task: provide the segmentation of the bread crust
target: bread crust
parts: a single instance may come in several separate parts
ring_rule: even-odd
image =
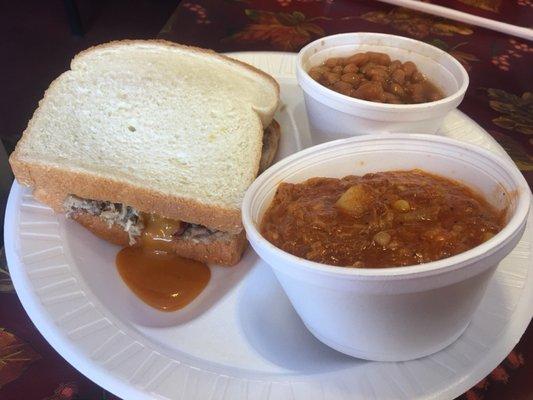
[[[209,228],[237,234],[242,230],[241,213],[239,209],[225,209],[220,207],[170,195],[147,189],[125,182],[116,181],[109,178],[32,163],[27,163],[12,156],[10,160],[13,171],[19,183],[34,188],[36,198],[60,213],[64,212],[63,203],[70,194],[87,199],[107,201],[129,205],[142,212],[153,213],[169,218],[206,226]]]
[[[85,228],[98,237],[118,246],[126,247],[129,246],[129,238],[128,233],[117,224],[108,225],[105,220],[97,216],[82,212],[71,214],[70,218],[80,224]]]
[[[207,263],[211,263],[229,266],[237,264],[247,246],[247,242],[244,230],[241,233],[233,235],[229,240],[214,240],[203,242],[195,242],[189,239],[175,239],[171,245],[174,252],[183,257]],[[86,213],[81,212],[71,215],[71,218],[83,226],[97,236],[114,244],[121,246],[128,246],[128,234],[116,224],[109,226],[102,218]],[[139,241],[134,246],[140,246]]]
[[[265,129],[263,137],[263,142],[262,153],[260,161],[259,169],[259,173],[261,173],[269,167],[272,163],[274,159],[278,149],[281,135],[281,131],[279,123],[273,119],[270,125]]]

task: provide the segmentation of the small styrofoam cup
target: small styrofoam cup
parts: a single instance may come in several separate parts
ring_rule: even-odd
[[[476,146],[434,135],[400,134],[396,135],[367,135],[329,142],[303,150],[279,162],[260,175],[247,191],[243,203],[243,221],[250,244],[261,258],[271,267],[295,309],[309,330],[323,343],[346,354],[365,359],[383,361],[400,361],[418,358],[437,352],[455,341],[467,327],[499,262],[513,249],[524,232],[531,200],[531,192],[524,178],[512,162]],[[468,251],[442,260],[413,266],[373,269],[336,267],[309,261],[287,253],[273,245],[262,236],[259,229],[262,216],[270,204],[280,182],[301,182],[312,177],[339,177],[391,170],[409,170],[415,168],[460,181],[482,195],[499,210],[508,206],[507,225],[491,239]]]
[[[465,69],[454,57],[438,48],[423,42],[399,36],[376,33],[344,33],[321,38],[302,48],[297,57],[296,66],[297,79],[303,91],[312,137],[315,144],[356,135],[367,134],[399,132],[424,133],[436,133],[442,124],[445,116],[459,105],[463,99],[469,83],[469,77]],[[446,96],[443,100],[418,104],[388,104],[368,101],[350,97],[331,90],[312,79],[307,72],[312,67],[320,64],[331,57],[343,57],[366,51],[384,52],[394,59],[414,62],[420,71],[430,79]]]

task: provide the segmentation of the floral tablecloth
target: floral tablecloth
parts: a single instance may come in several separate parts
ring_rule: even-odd
[[[533,180],[533,100],[531,77],[533,62],[533,43],[494,32],[368,0],[183,0],[161,32],[160,38],[214,49],[221,52],[252,50],[298,51],[302,46],[318,37],[335,33],[355,31],[384,32],[407,36],[428,42],[448,52],[458,59],[468,69],[471,79],[470,89],[460,108],[486,129],[508,152],[532,185]],[[117,398],[96,385],[76,371],[52,349],[35,328],[25,313],[12,287],[8,271],[0,267],[0,400],[73,400],[100,400]],[[462,396],[461,400],[497,399],[502,400],[520,400],[533,399],[533,329],[531,325],[518,345],[491,374]],[[533,0],[431,0],[436,4],[446,5],[487,17],[524,26],[532,25]],[[0,266],[5,265],[0,254]]]

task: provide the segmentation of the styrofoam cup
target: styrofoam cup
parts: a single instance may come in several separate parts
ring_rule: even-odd
[[[315,144],[336,139],[350,137],[354,135],[397,132],[426,133],[436,133],[442,124],[445,116],[459,105],[463,99],[470,80],[465,69],[454,57],[438,48],[423,42],[399,36],[375,33],[344,33],[321,38],[302,48],[297,57],[296,68],[297,79],[303,91],[310,127]],[[367,101],[347,96],[329,89],[312,79],[307,72],[312,67],[320,64],[331,57],[343,57],[366,51],[384,52],[394,59],[414,62],[420,71],[424,74],[443,91],[446,97],[439,101],[417,104],[389,104]]]
[[[499,262],[513,249],[524,232],[532,194],[525,180],[514,164],[499,156],[475,146],[440,136],[399,134],[395,135],[368,135],[329,142],[301,151],[279,162],[260,175],[247,191],[243,203],[243,221],[250,243],[256,252],[273,270],[295,309],[307,327],[320,341],[344,353],[364,359],[384,361],[401,361],[422,357],[441,350],[457,339],[466,328],[482,298],[488,283]],[[339,177],[391,170],[407,170],[417,168],[462,182],[481,194],[498,209],[508,207],[508,221],[503,230],[486,242],[466,252],[444,259],[414,266],[372,269],[344,268],[312,262],[289,254],[271,244],[259,232],[260,221],[271,201],[280,182],[301,182],[312,177]]]

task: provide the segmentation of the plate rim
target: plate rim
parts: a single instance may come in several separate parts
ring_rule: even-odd
[[[34,291],[19,254],[20,249],[15,246],[15,234],[17,225],[14,217],[18,212],[16,201],[22,194],[22,187],[14,180],[9,194],[4,223],[4,239],[5,253],[11,278],[17,295],[26,313],[39,332],[58,354],[83,375],[98,385],[124,399],[146,399],[138,389],[131,385],[126,384],[124,380],[106,372],[105,368],[94,361],[88,362],[89,358],[81,353],[73,341],[67,337],[49,315]],[[108,387],[117,387],[116,392]]]
[[[33,288],[20,254],[20,248],[16,247],[16,236],[18,224],[15,217],[20,213],[17,201],[21,198],[23,189],[15,180],[11,188],[6,209],[4,228],[4,240],[8,264],[15,289],[24,309],[35,326],[51,346],[69,363],[84,375],[99,385],[120,397],[126,399],[146,399],[155,397],[151,392],[129,384],[127,380],[111,373],[101,364],[91,359],[80,351],[75,342],[68,337],[54,321],[40,301]],[[443,391],[422,398],[428,399],[451,398],[461,394],[487,375],[495,366],[501,362],[519,341],[531,320],[533,310],[528,313],[528,305],[533,303],[533,290],[526,291],[527,284],[532,278],[530,272],[524,280],[525,284],[512,317],[506,324],[497,341],[505,350],[494,354],[487,352],[484,357],[483,363],[477,364],[478,368],[471,371],[469,375],[457,380]],[[242,54],[249,55],[280,56],[296,57],[294,53],[262,52],[241,52],[228,54],[235,56]],[[484,132],[499,149],[501,154],[505,154],[510,158],[500,145],[478,124],[467,115],[458,110],[453,111],[459,113]],[[520,335],[509,335],[512,326]],[[532,218],[530,214],[528,224],[530,225]],[[284,78],[291,75],[279,74]],[[524,318],[518,318],[519,313]]]

